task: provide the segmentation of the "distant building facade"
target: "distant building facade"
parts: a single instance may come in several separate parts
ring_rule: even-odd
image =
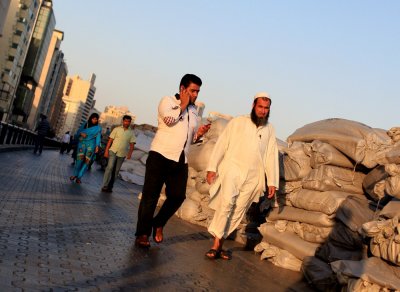
[[[96,88],[94,85],[96,77],[94,73],[89,80],[83,80],[79,75],[72,76],[67,78],[64,88],[64,92],[63,101],[65,104],[65,108],[64,113],[62,118],[63,123],[58,132],[57,135],[69,131],[74,134],[82,123],[86,122],[89,116],[90,112],[93,108],[95,103],[94,99]]]
[[[53,30],[51,36],[47,51],[39,78],[38,84],[35,88],[33,97],[27,122],[29,128],[34,129],[39,119],[39,115],[42,114],[46,115],[52,127],[55,128],[54,119],[50,119],[53,113],[55,104],[62,100],[63,92],[63,88],[65,84],[67,72],[66,73],[67,68],[64,59],[64,55],[60,48],[61,43],[63,39],[64,33],[58,30]]]
[[[18,0],[4,1],[2,0],[0,10],[0,121],[11,121],[11,113],[15,98],[17,89],[27,54],[31,41],[34,27],[37,19],[41,1],[37,0],[26,0],[22,1]]]
[[[120,125],[122,120],[123,115],[130,115],[132,118],[132,124],[134,124],[136,117],[133,113],[130,112],[127,106],[116,106],[108,105],[110,106],[106,106],[104,111],[100,116],[100,122],[104,130],[108,127],[111,128],[116,125]]]
[[[42,98],[42,91],[45,87],[52,57],[54,49],[50,47],[52,37],[55,26],[55,18],[52,6],[52,1],[48,0],[44,0],[40,5],[38,18],[35,24],[32,39],[30,43],[19,84],[17,88],[16,95],[13,104],[11,121],[17,122],[21,124],[26,124],[32,108],[37,112],[37,106],[32,105],[35,97]],[[32,129],[35,125],[31,122],[30,126]]]

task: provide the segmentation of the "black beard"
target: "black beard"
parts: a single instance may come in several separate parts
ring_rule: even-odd
[[[268,123],[269,116],[270,112],[269,111],[266,117],[262,118],[257,117],[256,113],[255,112],[254,107],[251,112],[251,119],[252,121],[257,127],[264,126]]]

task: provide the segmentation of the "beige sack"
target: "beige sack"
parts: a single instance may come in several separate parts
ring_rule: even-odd
[[[379,285],[383,287],[395,290],[400,290],[400,267],[392,266],[386,263],[378,257],[372,257],[367,259],[359,261],[342,260],[336,261],[331,263],[332,270],[337,274],[339,278],[343,280],[351,278],[359,278],[370,283],[374,283]]]
[[[319,245],[314,243],[307,242],[302,239],[295,234],[291,232],[287,231],[283,232],[279,232],[275,229],[273,225],[265,223],[258,228],[260,232],[263,237],[263,241],[265,241],[281,249],[286,250],[292,254],[297,258],[301,260],[307,256],[314,256],[315,252]]]
[[[292,206],[303,209],[311,211],[315,211],[322,212],[328,215],[335,213],[338,208],[343,201],[351,194],[349,193],[338,191],[327,191],[323,192],[306,189],[303,189],[298,192],[288,194],[287,197],[290,202]]]
[[[324,227],[330,227],[335,225],[334,215],[327,215],[321,212],[311,211],[306,210],[288,206],[283,206],[285,207],[273,208],[269,214],[266,218],[269,221],[286,220],[290,221],[306,223],[317,226]]]
[[[379,129],[375,129],[361,123],[349,120],[336,118],[332,118],[315,122],[298,129],[291,135],[287,139],[289,145],[295,141],[310,142],[317,140],[327,143],[333,146],[355,162],[360,163],[369,168],[374,168],[377,164],[375,160],[377,153],[393,146],[393,140],[389,137],[385,130]]]
[[[284,153],[283,158],[283,173],[280,175],[287,181],[297,181],[303,178],[308,175],[311,170],[310,162],[310,158],[304,151],[304,143],[296,142],[291,145],[291,146],[286,148],[282,148],[282,152]]]
[[[304,178],[302,182],[303,188],[308,189],[320,191],[339,191],[351,193],[356,194],[364,194],[362,183],[364,179],[365,175],[363,173],[344,168],[333,166],[327,165],[323,165],[318,168],[311,171],[308,176]]]
[[[322,142],[318,140],[314,140],[311,144],[305,144],[305,151],[310,157],[310,164],[312,168],[316,168],[320,166],[325,164],[337,166],[347,168],[353,169],[354,166],[350,159],[331,145],[327,143]]]

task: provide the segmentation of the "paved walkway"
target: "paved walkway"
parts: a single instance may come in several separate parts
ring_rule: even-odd
[[[138,186],[121,181],[116,182],[113,194],[100,193],[103,172],[99,170],[97,165],[83,177],[81,186],[70,182],[68,178],[72,173],[71,159],[70,155],[62,155],[53,150],[45,150],[40,157],[33,154],[29,150],[0,153],[0,291],[307,291],[311,290],[302,279],[301,274],[276,267],[267,261],[263,261],[252,251],[246,250],[236,242],[228,241],[227,246],[233,250],[233,259],[229,261],[211,261],[205,258],[204,254],[211,244],[211,238],[203,227],[193,225],[174,217],[165,228],[165,242],[159,245],[153,243],[149,251],[133,247],[138,202],[137,195],[142,189]]]

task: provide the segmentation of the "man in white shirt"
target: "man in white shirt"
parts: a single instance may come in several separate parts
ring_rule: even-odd
[[[158,130],[152,142],[151,147],[146,163],[145,183],[143,187],[142,196],[138,212],[138,218],[135,244],[140,247],[150,247],[149,237],[153,230],[153,238],[156,243],[161,243],[163,240],[163,228],[169,219],[179,208],[185,199],[186,195],[186,187],[188,176],[188,170],[187,157],[189,146],[192,143],[194,136],[202,136],[209,128],[209,126],[201,126],[197,131],[197,111],[195,106],[195,102],[199,93],[202,82],[200,78],[192,74],[185,74],[181,80],[179,88],[179,93],[174,96],[166,96],[161,99],[158,108]],[[166,187],[166,199],[156,216],[153,218],[162,187],[165,183]]]
[[[221,258],[230,259],[232,254],[222,249],[224,240],[237,228],[250,206],[252,202],[257,202],[262,194],[267,190],[267,197],[271,198],[275,193],[279,185],[279,159],[274,127],[268,121],[271,103],[268,92],[259,92],[254,98],[251,114],[234,118],[227,125],[213,149],[207,169],[207,182],[211,184],[209,206],[216,211],[207,230],[214,236],[213,246],[205,255],[211,259]],[[266,177],[268,186],[266,187]]]
[[[70,142],[70,137],[71,139],[70,133],[68,130],[63,136],[61,140],[61,144],[60,153],[63,154],[67,149]]]
[[[124,115],[122,121],[122,126],[114,128],[109,137],[104,153],[104,157],[108,159],[108,163],[104,173],[103,182],[103,186],[101,190],[104,192],[111,192],[114,184],[115,178],[117,178],[121,167],[125,159],[131,159],[132,152],[133,152],[136,139],[134,132],[130,127],[132,118],[128,115]]]

